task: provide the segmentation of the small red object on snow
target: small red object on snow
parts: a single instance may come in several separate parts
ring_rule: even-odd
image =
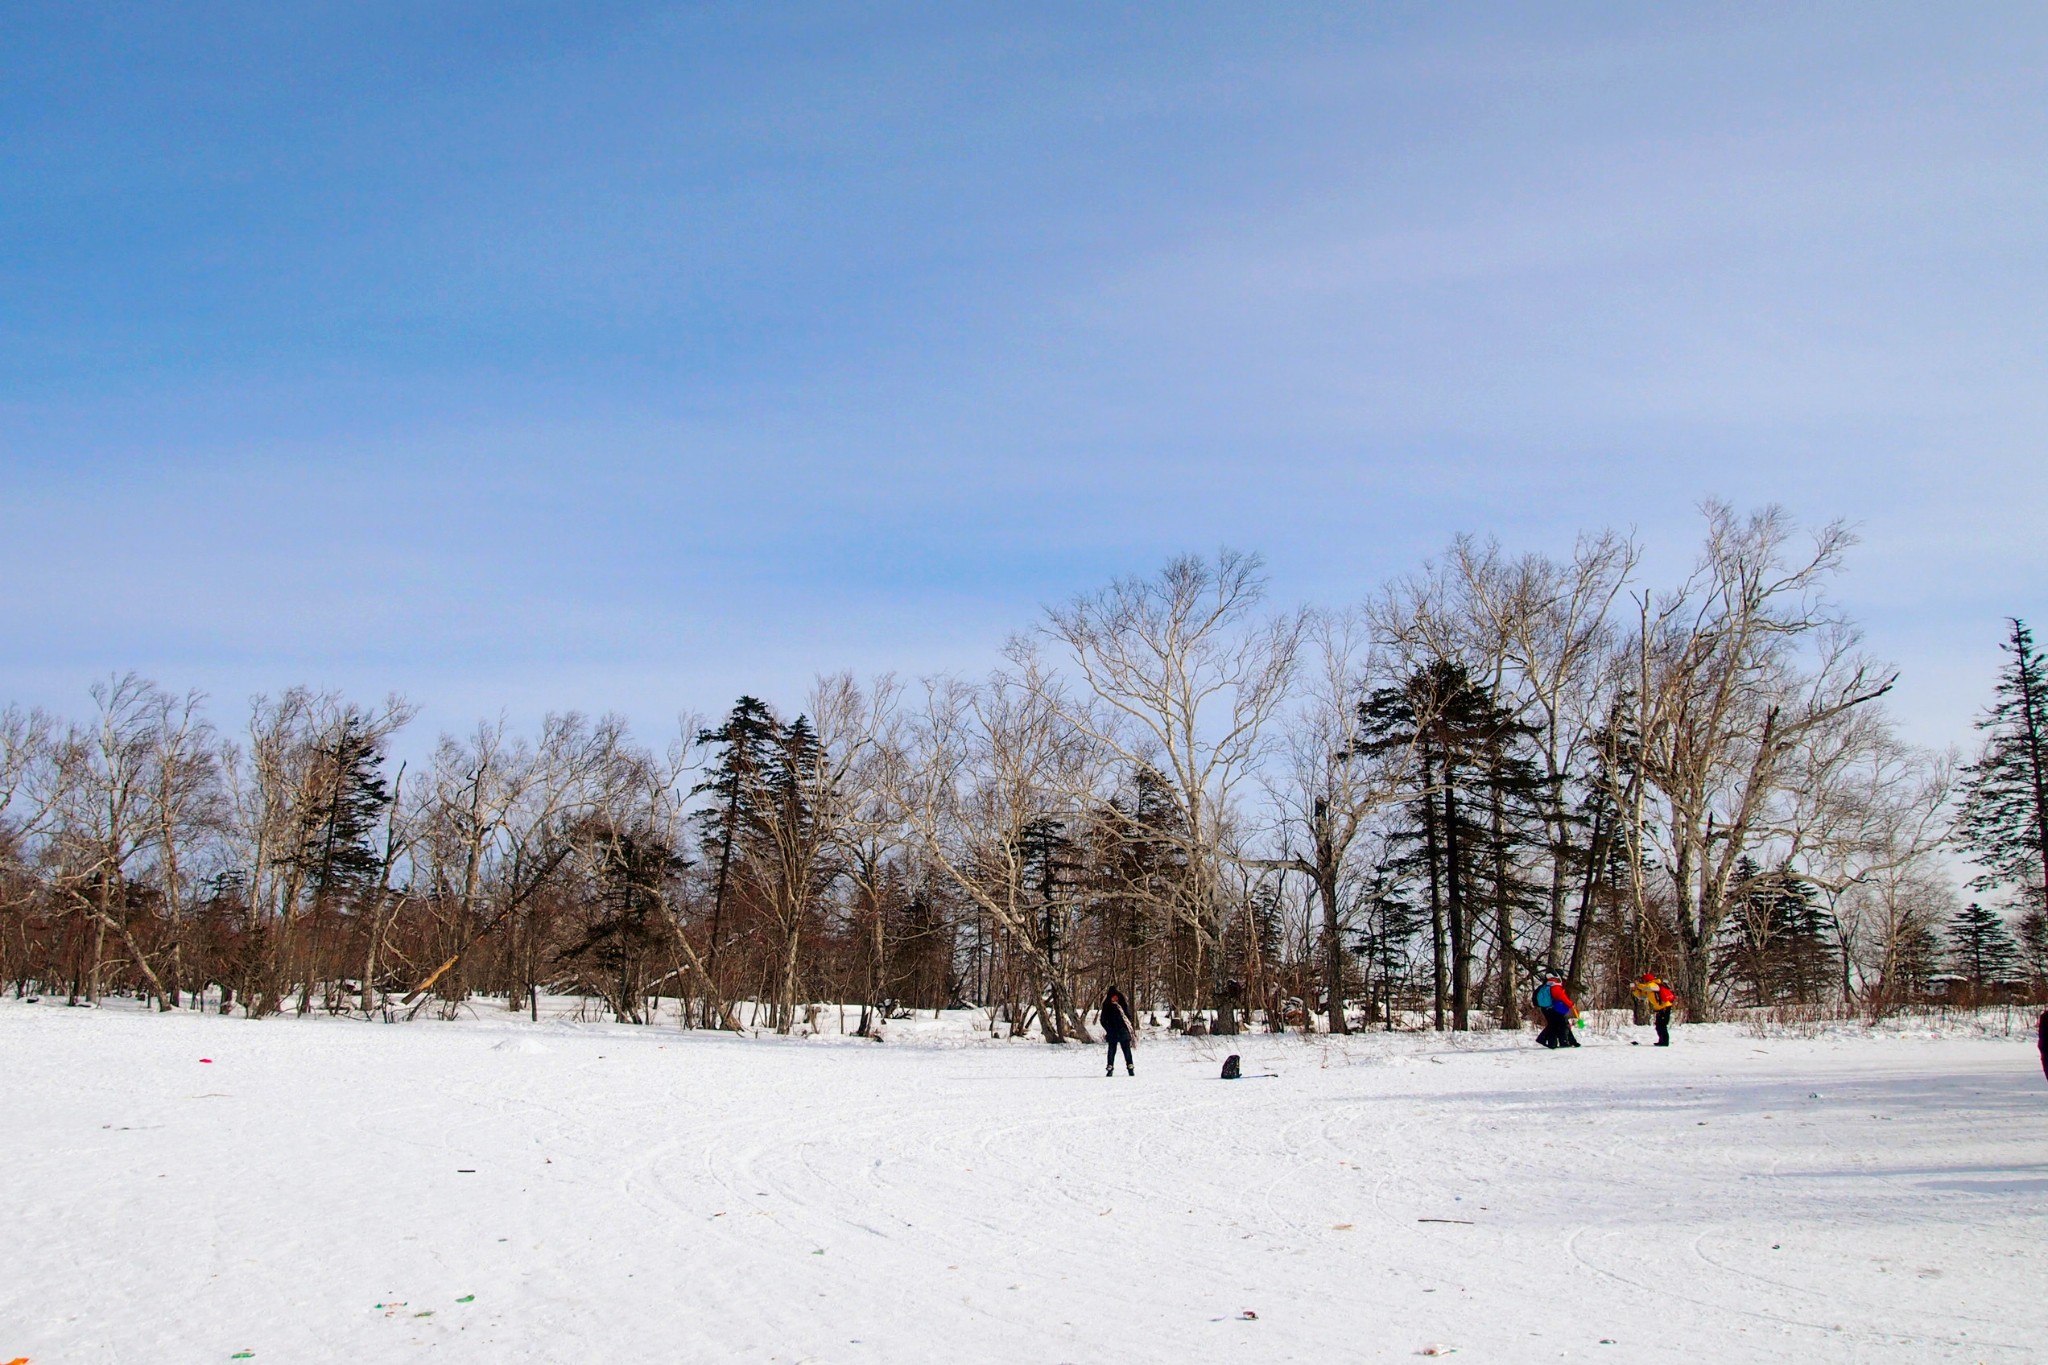
[[[198,1060],[204,1064],[211,1064],[213,1060],[209,1057],[204,1057]]]
[[[1247,1309],[1241,1312],[1240,1316],[1241,1320],[1257,1320],[1258,1315],[1255,1311]]]

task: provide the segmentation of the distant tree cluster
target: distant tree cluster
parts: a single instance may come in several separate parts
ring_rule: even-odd
[[[163,1007],[401,1017],[483,1001],[536,1013],[542,997],[577,996],[621,1021],[646,1022],[664,1007],[694,1028],[804,1031],[830,1001],[874,1037],[905,1010],[983,1005],[996,1025],[1058,1041],[1089,1038],[1088,1003],[1117,983],[1148,1013],[1185,1029],[1521,1026],[1534,981],[1557,972],[1587,1001],[1619,1007],[1644,968],[1672,980],[1693,1019],[1754,1006],[1845,1004],[1879,1013],[1919,1000],[2012,998],[2048,990],[2048,667],[2017,620],[1979,760],[1964,768],[1901,743],[1882,707],[1895,675],[1867,658],[1826,590],[1851,540],[1838,524],[1804,535],[1775,509],[1745,517],[1710,504],[1702,553],[1686,579],[1661,591],[1637,585],[1638,546],[1613,534],[1588,535],[1561,561],[1462,537],[1440,558],[1346,611],[1270,611],[1254,556],[1187,557],[1051,609],[983,680],[824,677],[796,709],[749,697],[649,748],[617,718],[551,714],[529,735],[495,722],[440,740],[419,767],[392,756],[415,708],[296,689],[254,701],[232,738],[217,730],[201,702],[130,675],[95,686],[86,719],[0,712],[0,973],[18,994],[143,994]],[[1945,860],[1960,849],[2013,910],[1956,903]]]

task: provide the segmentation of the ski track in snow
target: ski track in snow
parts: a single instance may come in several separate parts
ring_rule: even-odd
[[[1144,1038],[1136,1078],[1100,1076],[1101,1049],[979,1040],[920,1024],[884,1046],[490,1018],[388,1027],[344,1020],[247,1020],[0,1002],[0,1220],[10,1239],[0,1287],[0,1358],[45,1362],[210,1361],[483,1361],[1064,1362],[1403,1360],[1438,1342],[1475,1361],[1617,1360],[1651,1351],[1716,1361],[2021,1362],[2048,1358],[2048,1097],[2027,1039],[1828,1036],[1760,1041],[1735,1028],[1683,1028],[1668,1052],[1592,1032],[1577,1052],[1543,1053],[1526,1035]],[[1279,1079],[1215,1080],[1225,1050]]]

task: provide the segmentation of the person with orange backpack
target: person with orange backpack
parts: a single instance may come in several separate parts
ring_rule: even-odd
[[[1631,987],[1631,991],[1653,1014],[1657,1038],[1655,1046],[1670,1047],[1669,1025],[1672,1012],[1677,1002],[1676,994],[1651,971],[1645,971],[1640,980]]]

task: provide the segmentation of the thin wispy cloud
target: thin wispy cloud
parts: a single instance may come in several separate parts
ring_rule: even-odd
[[[1556,551],[1582,526],[1634,526],[1674,566],[1690,555],[1703,495],[1856,521],[1865,537],[1842,588],[1880,651],[1905,666],[1898,702],[1916,737],[1959,740],[1994,668],[1998,620],[2041,599],[2048,296],[2037,252],[2048,222],[2048,25],[2032,8],[1510,11],[851,7],[729,10],[637,5],[497,10],[274,6],[213,15],[22,8],[9,15],[0,178],[0,574],[0,681],[13,698],[70,707],[87,677],[130,666],[231,697],[302,680],[413,692],[450,729],[507,705],[714,709],[740,689],[789,694],[822,667],[981,668],[1040,605],[1183,549],[1234,543],[1266,552],[1281,599],[1354,599],[1466,529]]]

